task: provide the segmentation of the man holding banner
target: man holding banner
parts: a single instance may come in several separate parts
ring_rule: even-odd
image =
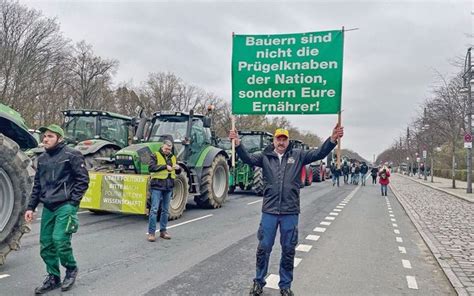
[[[251,295],[262,295],[270,257],[278,226],[280,229],[282,254],[280,264],[280,280],[279,284],[281,295],[293,295],[291,288],[293,273],[295,250],[298,240],[298,221],[300,210],[299,196],[302,166],[324,158],[333,150],[338,140],[343,136],[343,128],[337,125],[334,129],[331,137],[324,142],[320,149],[308,150],[293,149],[289,142],[289,131],[280,128],[275,131],[273,144],[267,146],[263,152],[249,154],[240,142],[237,131],[232,129],[229,134],[229,138],[235,141],[236,150],[240,158],[246,163],[252,166],[262,167],[265,186],[263,200],[261,221],[257,236],[259,241],[256,257],[256,275],[253,286],[250,292]]]

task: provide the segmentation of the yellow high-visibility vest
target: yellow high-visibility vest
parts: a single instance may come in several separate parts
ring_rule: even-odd
[[[152,179],[166,179],[171,176],[171,179],[175,179],[176,175],[174,167],[176,164],[176,158],[173,154],[171,157],[172,168],[173,167],[172,171],[168,171],[167,169],[161,170],[162,171],[152,173],[151,176]],[[158,166],[162,165],[166,166],[167,164],[165,157],[159,152],[155,153],[157,160],[157,164]]]

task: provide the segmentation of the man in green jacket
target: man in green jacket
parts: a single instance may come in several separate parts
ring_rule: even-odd
[[[50,125],[39,129],[43,134],[43,144],[46,151],[38,157],[38,165],[35,177],[31,198],[25,213],[25,221],[32,222],[34,212],[39,203],[43,203],[40,236],[40,254],[45,263],[48,275],[41,286],[35,289],[35,294],[42,294],[60,287],[63,292],[72,288],[78,273],[77,264],[73,255],[71,242],[72,234],[76,232],[78,227],[77,209],[84,194],[88,188],[89,178],[85,165],[84,158],[80,152],[67,146],[63,141],[64,131],[57,125]],[[59,263],[66,268],[66,275],[61,285]]]

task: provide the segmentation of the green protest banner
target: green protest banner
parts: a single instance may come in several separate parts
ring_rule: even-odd
[[[149,175],[137,175],[113,174],[89,172],[90,181],[89,186],[81,202],[80,207],[83,208],[110,211],[115,212],[139,214],[144,214],[146,207],[146,201],[148,194],[148,189]]]
[[[268,35],[233,35],[232,71],[232,113],[237,114],[337,114],[341,109],[342,72],[343,68],[343,30],[330,31],[295,34]]]

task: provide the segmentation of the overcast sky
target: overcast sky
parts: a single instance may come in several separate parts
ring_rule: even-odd
[[[119,60],[120,64],[114,83],[131,82],[136,85],[145,80],[150,72],[173,72],[187,82],[201,87],[230,101],[231,87],[231,32],[238,34],[263,34],[307,32],[339,29],[343,26],[347,29],[356,28],[360,30],[345,33],[345,42],[342,109],[345,132],[342,148],[350,148],[370,160],[385,149],[406,130],[406,126],[417,114],[423,101],[430,95],[430,89],[437,80],[437,72],[450,77],[458,70],[450,62],[457,57],[464,57],[468,46],[472,43],[473,21],[471,1],[332,1],[328,2],[314,1],[144,1],[20,1],[30,7],[41,10],[45,16],[57,17],[64,35],[74,41],[86,40],[98,55]],[[324,138],[328,136],[337,120],[337,115],[301,116],[287,116],[294,125],[302,130],[312,131]]]

